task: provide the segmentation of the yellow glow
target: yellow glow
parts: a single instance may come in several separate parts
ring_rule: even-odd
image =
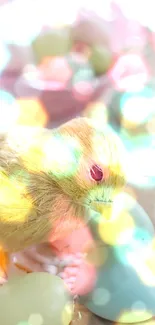
[[[18,149],[20,153],[20,157],[22,160],[23,164],[27,169],[28,171],[39,172],[43,170],[44,170],[44,165],[45,155],[43,151],[43,149],[47,140],[47,136],[44,136],[44,133],[42,132],[42,128],[27,128],[22,127],[23,129],[18,131],[20,132],[16,134],[10,135],[10,144],[13,148],[15,142],[16,144],[17,142]]]
[[[146,265],[151,273],[152,273],[152,276],[153,274],[155,278],[155,247],[152,247],[151,254],[148,254],[146,257]]]
[[[42,144],[40,142],[40,148],[32,145],[32,146],[28,148],[26,152],[24,152],[21,156],[24,165],[29,171],[38,172],[43,170],[43,153],[41,149]]]
[[[135,266],[135,268],[141,281],[146,285],[152,287],[154,287],[155,285],[155,267],[154,265],[154,269],[150,270],[149,267],[145,267],[147,266],[143,263],[139,264],[140,265]],[[143,270],[141,270],[141,267],[143,267]],[[152,263],[154,263],[153,260]]]
[[[98,121],[98,123],[103,127],[106,123],[107,125],[108,119],[107,108],[103,102],[95,102],[88,104],[88,105],[84,111],[84,113],[83,115],[87,117],[92,118]]]
[[[124,323],[135,323],[145,321],[151,319],[153,316],[150,312],[146,311],[137,310],[133,311],[127,311],[123,312],[123,313],[118,320],[119,321],[115,324]]]
[[[29,170],[31,170],[35,172],[39,171],[43,169],[43,148],[45,144],[48,134],[49,133],[46,134],[41,127],[17,126],[19,127],[15,128],[9,132],[8,137],[8,141],[9,145],[13,150],[17,150],[20,154],[20,157],[22,160],[23,165]]]
[[[67,325],[71,322],[73,315],[73,303],[69,302],[71,303],[68,303],[66,304],[62,313],[62,325]]]
[[[128,212],[122,211],[118,211],[113,209],[109,210],[111,209],[105,207],[102,212],[103,218],[99,224],[98,227],[99,234],[102,240],[106,243],[111,245],[115,245],[123,243],[124,244],[129,241],[134,231],[134,222],[132,216],[127,213]]]
[[[131,130],[138,129],[136,128],[140,125],[135,124],[137,123],[131,122],[129,121],[124,119],[123,117],[122,119],[122,123],[121,121],[122,128],[129,130],[127,131]]]
[[[146,273],[142,272],[141,277],[146,284],[150,285],[155,286],[155,238],[152,242],[146,255],[145,262],[145,272]],[[147,274],[147,279],[146,277]]]
[[[19,125],[38,126],[45,126],[48,120],[48,118],[47,114],[42,105],[40,101],[36,99],[28,99],[22,98],[24,99],[19,99],[18,98],[17,103],[20,109],[20,113],[16,123]]]
[[[23,136],[19,133],[21,137],[21,140],[15,139],[19,144],[20,148],[21,158],[25,167],[30,171],[36,172],[43,171],[54,172],[52,173],[60,177],[61,177],[65,174],[69,175],[76,172],[78,158],[82,151],[79,143],[70,138],[61,137],[57,137],[51,133],[44,134],[40,128],[36,129],[33,134],[33,132],[30,127],[30,130],[25,130],[27,135],[29,132],[29,138],[25,139],[24,134]],[[19,136],[17,133],[17,137]]]
[[[100,202],[96,202],[94,201],[91,205],[94,210],[101,214],[104,219],[109,220],[110,220],[110,219],[112,216],[112,207],[111,205],[107,205],[107,207],[104,203]]]
[[[138,254],[138,256],[133,252],[128,254],[128,260],[133,266],[142,282],[146,285],[151,287],[154,286],[155,286],[155,240],[153,240],[152,243],[151,243],[144,248],[143,249],[142,254]]]
[[[78,155],[81,151],[80,144],[76,141],[74,139],[68,138],[62,138],[50,137],[50,138],[45,145],[43,149],[44,153],[44,159],[43,163],[45,168],[52,171],[55,175],[59,175],[61,177],[67,174],[69,175],[76,172],[77,161],[76,160],[76,154]]]
[[[31,199],[27,196],[25,185],[16,181],[10,181],[7,177],[2,174],[0,174],[0,209],[1,213],[0,216],[0,220],[10,223],[18,222],[22,222],[26,221],[27,218],[29,213],[33,206]]]

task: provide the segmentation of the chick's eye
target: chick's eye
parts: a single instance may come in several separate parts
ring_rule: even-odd
[[[94,164],[91,168],[90,170],[90,174],[91,178],[97,182],[98,182],[102,180],[104,175],[103,176],[103,172],[102,170],[98,165]]]

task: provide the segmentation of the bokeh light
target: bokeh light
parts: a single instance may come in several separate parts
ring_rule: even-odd
[[[6,131],[10,129],[10,127],[14,127],[15,125],[32,126],[45,126],[48,120],[48,117],[46,112],[43,106],[39,100],[40,99],[34,98],[23,98],[17,99],[10,93],[3,90],[0,90],[1,107],[0,108],[0,130],[2,131]]]
[[[149,72],[147,67],[144,61],[140,56],[135,53],[128,53],[130,54],[123,55],[119,57],[115,64],[112,68],[109,73],[110,79],[111,77],[117,90],[124,91],[135,91],[141,89],[148,81],[149,76]]]
[[[146,263],[147,259],[151,258],[152,263],[153,261],[153,251],[151,245],[153,238],[152,234],[149,233],[148,230],[143,230],[142,228],[138,228],[136,224],[135,223],[134,230],[131,232],[129,228],[125,231],[121,239],[121,235],[120,237],[120,241],[116,247],[113,249],[115,249],[115,253],[120,261],[124,264],[127,265],[131,265],[136,272],[138,272],[138,276],[142,279],[141,274],[143,274],[145,268],[145,273],[147,281],[151,281],[149,276],[148,278],[148,273],[146,276]],[[147,285],[146,281],[142,281],[146,283]],[[153,285],[153,283],[150,284]],[[128,235],[129,232],[129,237]],[[149,267],[148,270],[149,272]]]
[[[154,148],[142,149],[135,148],[137,149],[135,150],[130,150],[127,154],[128,159],[129,163],[128,168],[128,175],[127,177],[129,182],[139,188],[154,188],[155,182],[155,176],[154,165],[155,161]]]
[[[155,183],[154,164],[155,151],[154,146],[155,142],[154,133],[154,114],[155,116],[154,105],[155,99],[153,86],[148,85],[140,90],[121,92],[123,93],[118,93],[118,98],[114,97],[111,104],[109,116],[111,125],[116,129],[120,137],[123,142],[126,152],[126,160],[124,165],[126,170],[126,176],[127,180],[130,184],[142,189],[143,188],[153,188]],[[117,123],[119,119],[119,126]],[[115,102],[116,104],[114,109]]]
[[[12,223],[22,223],[26,221],[33,208],[33,204],[30,195],[28,195],[24,182],[19,181],[16,173],[12,179],[11,179],[1,172],[0,175],[1,186],[0,187],[0,199],[1,215],[1,219],[5,223],[10,223],[10,218]],[[19,173],[19,179],[20,177],[20,171]]]
[[[146,310],[143,310],[139,309],[141,310],[137,309],[139,310],[128,311],[124,311],[121,316],[120,316],[118,320],[118,324],[121,323],[138,323],[144,321],[144,322],[147,321],[147,320],[152,318],[152,313]]]
[[[128,123],[129,125],[129,129],[131,128],[132,129],[137,128],[141,125],[145,124],[155,112],[155,98],[153,89],[152,89],[148,87],[144,87],[141,92],[128,92],[126,93],[122,96],[120,106],[121,104],[122,123],[122,127],[124,127],[128,130]]]
[[[107,124],[108,120],[108,114],[106,105],[101,101],[93,101],[95,102],[90,102],[85,109],[83,113],[84,116],[86,117],[93,118],[91,119],[96,120],[99,125],[100,123],[100,127],[102,127],[102,128]]]
[[[144,257],[145,248],[148,255],[148,248],[152,250],[154,246],[151,241],[154,239],[153,227],[148,219],[147,215],[144,211],[137,203],[135,199],[126,193],[121,193],[116,196],[112,207],[103,207],[101,212],[101,216],[98,221],[98,228],[100,237],[105,244],[112,245],[115,247],[116,252],[121,259],[126,263],[127,259],[124,254],[133,252],[135,255],[141,251],[143,259]],[[143,226],[144,220],[146,224],[144,230]]]
[[[45,80],[49,80],[53,81],[60,82],[64,83],[66,87],[67,82],[68,82],[72,75],[72,71],[68,64],[67,60],[63,57],[56,57],[52,58],[52,56],[48,58],[46,58],[46,57],[40,65],[39,70],[41,77],[41,79]]]
[[[43,317],[39,314],[34,314],[30,315],[30,316],[28,320],[28,322],[32,325],[43,325],[44,321]]]
[[[58,178],[62,178],[75,175],[78,167],[80,156],[82,155],[83,149],[79,142],[75,139],[69,136],[61,136],[61,134],[57,133],[55,135],[44,131],[42,128],[34,128],[34,129],[30,127],[15,129],[11,132],[10,132],[8,141],[11,146],[21,148],[20,158],[23,164],[23,170],[19,171],[19,175],[23,172],[24,174],[25,167],[28,172],[32,171],[36,173],[45,172],[51,173]],[[23,181],[27,181],[27,175],[23,174]],[[15,180],[16,180],[18,174],[14,174]]]
[[[129,247],[124,247],[124,252],[120,248],[120,251],[118,247],[116,248],[116,252],[121,259],[123,263],[125,263],[131,265],[136,272],[142,283],[148,287],[153,288],[155,287],[155,256],[154,237],[150,236],[150,235],[147,231],[143,230],[143,231],[139,229],[139,232],[137,228],[137,231],[138,237],[135,236],[134,240],[132,240]]]
[[[48,117],[46,112],[41,102],[36,98],[21,98],[16,101],[20,111],[19,116],[16,122],[17,125],[30,126],[34,126],[34,127],[38,126],[42,127],[47,125],[46,124],[48,121]]]
[[[0,90],[0,131],[4,131],[9,130],[9,128],[15,125],[20,113],[20,110],[16,102],[16,100],[12,94],[6,91],[2,90]]]
[[[108,215],[107,217],[107,210],[105,207],[103,210],[103,220],[100,222],[99,227],[99,234],[101,238],[106,244],[111,245],[118,245],[122,243],[122,244],[129,243],[132,237],[134,230],[134,222],[132,218],[129,214],[125,213],[119,213],[118,215],[108,209],[108,214],[110,214],[110,216]]]
[[[82,148],[78,142],[77,140],[71,138],[66,136],[62,137],[58,135],[59,136],[53,137],[51,137],[46,143],[44,147],[45,158],[43,162],[44,165],[47,170],[51,170],[53,174],[59,178],[62,178],[68,176],[75,175],[78,168],[79,159],[82,153]]]
[[[95,304],[100,305],[102,306],[107,304],[109,302],[110,298],[110,294],[107,289],[101,288],[99,288],[95,290],[93,294],[93,299]]]
[[[50,58],[46,57],[44,61],[43,61],[41,65],[34,69],[33,67],[28,71],[24,72],[23,77],[28,84],[33,89],[35,89],[41,92],[46,90],[53,91],[59,91],[63,89],[66,89],[67,84],[72,74],[72,72],[69,67],[65,58]]]

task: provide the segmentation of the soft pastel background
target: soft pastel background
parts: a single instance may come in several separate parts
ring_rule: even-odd
[[[63,122],[80,115],[87,115],[94,116],[101,124],[108,123],[112,126],[124,142],[128,156],[127,178],[128,182],[128,192],[134,196],[148,214],[149,218],[155,223],[155,101],[155,35],[154,0],[132,1],[127,0],[77,1],[25,0],[8,1],[2,0],[0,4],[0,130],[8,130],[13,124],[45,126],[49,128],[59,125]],[[82,316],[75,317],[73,324],[91,325],[104,324],[104,322],[91,315],[87,310],[81,309]]]

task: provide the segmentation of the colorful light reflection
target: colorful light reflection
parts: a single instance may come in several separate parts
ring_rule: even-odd
[[[129,53],[119,57],[112,69],[109,71],[109,75],[116,89],[120,91],[136,91],[142,88],[147,82],[149,78],[149,72],[145,62],[143,58],[137,54],[135,53]]]
[[[139,187],[154,187],[155,183],[155,172],[154,168],[155,160],[155,144],[154,127],[155,105],[155,98],[153,89],[148,87],[144,87],[142,91],[136,92],[127,92],[123,94],[120,101],[121,121],[121,129],[120,134],[126,148],[126,152],[128,163],[127,178],[129,182]]]
[[[146,87],[139,92],[128,92],[123,95],[121,99],[120,106],[121,110],[122,118],[137,126],[146,122],[153,113],[155,114],[155,97],[153,89]]]
[[[1,90],[0,93],[1,104],[0,107],[0,131],[5,131],[9,130],[10,127],[14,127],[15,125],[40,126],[45,126],[48,120],[48,117],[46,112],[40,101],[36,98],[27,98],[15,99],[13,95],[7,91]]]
[[[19,108],[20,112],[16,123],[19,125],[38,126],[42,127],[45,126],[48,120],[48,116],[42,104],[39,99],[35,98],[22,98],[17,100],[17,104]]]
[[[1,100],[0,107],[0,131],[3,131],[7,130],[15,124],[19,116],[20,112],[20,110],[17,104],[15,99],[9,92],[2,90],[0,90],[0,102]]]

